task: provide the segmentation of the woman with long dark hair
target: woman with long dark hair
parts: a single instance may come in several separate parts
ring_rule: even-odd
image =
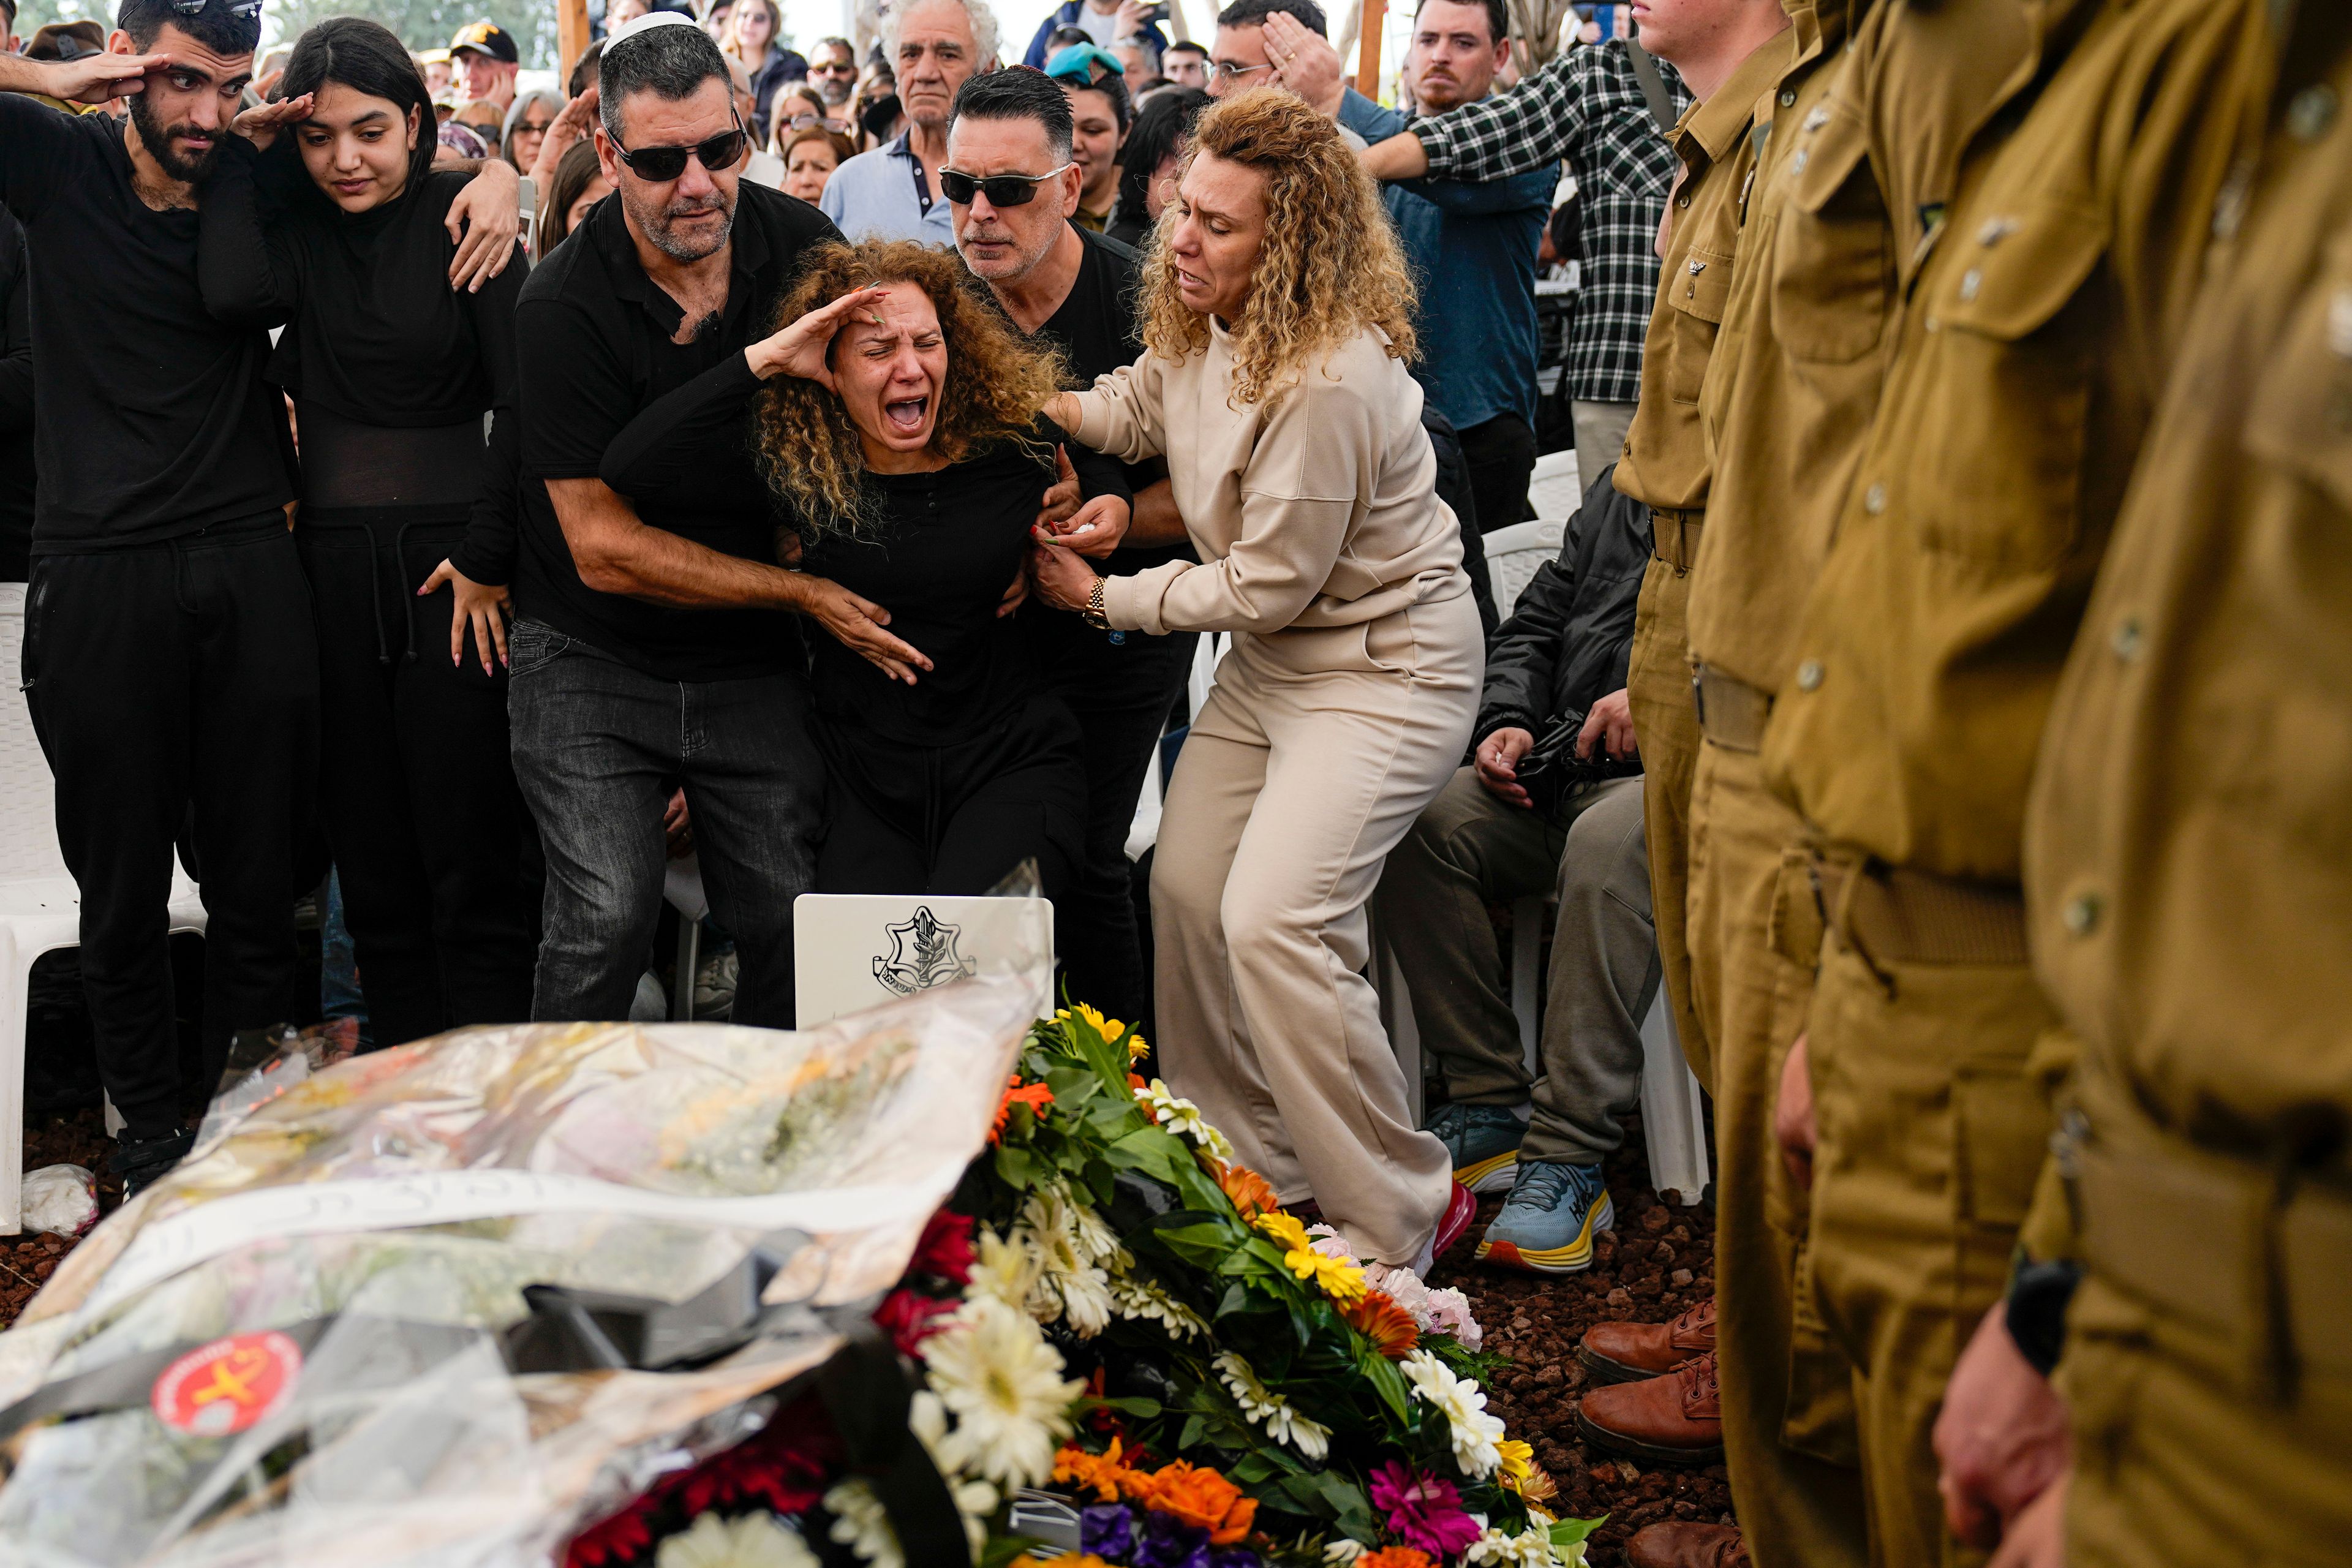
[[[465,1024],[524,1020],[529,1013],[536,921],[525,882],[529,823],[509,764],[503,659],[517,492],[512,311],[528,267],[520,258],[478,291],[452,290],[446,216],[466,177],[432,172],[436,121],[422,77],[400,40],[375,22],[339,16],[303,33],[285,71],[282,100],[243,114],[202,207],[198,261],[205,302],[219,320],[284,328],[267,374],[294,400],[300,444],[301,495],[295,536],[313,589],[322,694],[322,805],[377,1046],[395,1044]]]
[[[1162,206],[1173,190],[1178,168],[1198,119],[1214,100],[1198,89],[1169,88],[1154,93],[1139,110],[1121,151],[1121,173],[1111,218],[1105,233],[1139,250],[1146,246]]]

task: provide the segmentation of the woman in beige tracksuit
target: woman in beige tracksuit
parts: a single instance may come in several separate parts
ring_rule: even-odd
[[[1048,409],[1080,441],[1129,461],[1165,456],[1177,508],[1200,559],[1106,580],[1066,550],[1041,549],[1034,568],[1043,596],[1123,632],[1230,631],[1234,642],[1185,744],[1162,816],[1152,888],[1160,1061],[1172,1089],[1192,1100],[1288,1204],[1312,1197],[1364,1261],[1421,1269],[1467,1220],[1443,1143],[1417,1127],[1369,984],[1366,906],[1386,856],[1457,767],[1471,734],[1484,653],[1454,519],[1434,494],[1435,463],[1410,374],[1412,289],[1375,192],[1329,121],[1278,89],[1230,99],[1205,114],[1144,271],[1145,355]]]

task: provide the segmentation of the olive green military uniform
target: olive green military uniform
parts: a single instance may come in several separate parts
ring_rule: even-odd
[[[1628,679],[1628,699],[1643,766],[1645,837],[1663,977],[1685,1056],[1701,1084],[1712,1086],[1712,1055],[1705,1030],[1691,1010],[1690,962],[1685,930],[1687,805],[1699,739],[1685,647],[1685,606],[1707,494],[1710,468],[1697,407],[1700,389],[1736,269],[1739,205],[1754,166],[1753,121],[1759,100],[1788,66],[1794,35],[1785,31],[1753,52],[1713,94],[1686,111],[1671,137],[1681,165],[1662,233],[1660,286],[1645,338],[1640,402],[1614,476],[1616,489],[1652,509],[1654,556],[1641,588]]]
[[[1929,1432],[1959,1348],[2003,1285],[2049,1141],[2048,1106],[2028,1058],[2053,1018],[2027,964],[2020,869],[2027,786],[2051,699],[2202,269],[2213,202],[2231,167],[2260,0],[2025,0],[2025,60],[1973,113],[1922,118],[1922,79],[1945,77],[2011,0],[1892,0],[1860,30],[1854,63],[1867,126],[1907,276],[1881,410],[1794,638],[1795,667],[1772,710],[1762,752],[1766,779],[1811,825],[1828,931],[1808,1027],[1819,1142],[1811,1207],[1814,1290],[1829,1329],[1854,1361],[1874,1559],[1931,1565],[1969,1555],[1946,1533]]]
[[[1806,1288],[1804,1194],[1789,1181],[1771,1133],[1781,1061],[1802,1024],[1818,941],[1801,819],[1762,788],[1756,753],[1797,610],[1814,576],[1876,405],[1895,277],[1893,237],[1843,62],[1858,5],[1791,5],[1798,48],[1761,112],[1769,126],[1751,193],[1743,203],[1742,259],[1702,392],[1702,416],[1715,463],[1708,517],[1687,601],[1703,734],[1690,805],[1689,925],[1694,1007],[1715,1048],[1717,1332],[1727,1458],[1744,1540],[1759,1568],[1832,1568],[1868,1561],[1850,1363],[1828,1338]]]
[[[2026,890],[2035,966],[2083,1055],[2066,1142],[2087,1276],[2075,1299],[2057,1380],[2074,1409],[2074,1475],[2068,1502],[2068,1562],[2076,1568],[2342,1563],[2352,1552],[2352,9],[2305,0],[2284,38],[2254,177],[2215,209],[2221,244],[2053,709],[2027,821]]]

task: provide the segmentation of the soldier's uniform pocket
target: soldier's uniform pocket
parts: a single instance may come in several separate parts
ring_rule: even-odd
[[[1797,141],[1782,175],[1790,184],[1789,209],[1773,236],[1768,308],[1773,333],[1790,358],[1801,363],[1849,363],[1880,348],[1895,279],[1892,234],[1880,189],[1867,159],[1867,135],[1857,111],[1834,98],[1815,108],[1797,125]]]

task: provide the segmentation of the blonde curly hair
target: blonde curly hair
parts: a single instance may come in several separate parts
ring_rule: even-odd
[[[1253,168],[1265,177],[1266,231],[1252,269],[1250,295],[1233,338],[1235,370],[1232,396],[1238,404],[1274,404],[1307,368],[1370,326],[1385,332],[1390,357],[1409,361],[1415,356],[1415,289],[1375,184],[1340,137],[1333,121],[1286,89],[1263,87],[1221,101],[1199,119],[1179,175],[1204,153]],[[1178,218],[1178,204],[1170,202],[1155,229],[1141,291],[1143,339],[1149,350],[1176,360],[1205,349],[1211,337],[1207,320],[1186,306],[1177,290],[1168,237]]]
[[[879,284],[917,287],[930,298],[940,324],[948,361],[929,450],[952,464],[1007,441],[1050,458],[1050,450],[1033,435],[1037,412],[1064,384],[1060,355],[1029,342],[971,290],[957,253],[905,241],[869,240],[854,246],[831,241],[814,249],[798,281],[780,303],[772,326],[776,331],[854,289]],[[769,485],[793,512],[803,542],[828,532],[856,535],[869,532],[874,518],[860,435],[838,396],[816,382],[779,375],[762,395],[757,408],[757,456]]]

